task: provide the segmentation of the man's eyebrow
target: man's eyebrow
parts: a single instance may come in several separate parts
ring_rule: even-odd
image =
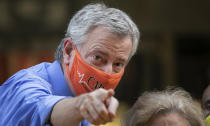
[[[103,55],[108,56],[108,53],[105,52],[100,50],[96,50],[92,52],[92,53],[96,54],[94,53],[99,53]]]
[[[103,51],[99,50],[94,50],[96,51],[91,52],[95,54],[96,53],[97,53],[101,54],[105,56],[109,56],[109,54]],[[119,61],[122,62],[126,62],[127,60],[128,59],[123,57],[121,58],[115,58]]]
[[[126,62],[127,61],[126,58],[117,58],[118,61],[122,62]]]

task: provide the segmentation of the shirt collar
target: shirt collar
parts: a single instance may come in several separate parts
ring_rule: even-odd
[[[53,93],[54,95],[67,96],[73,96],[71,92],[70,91],[69,87],[67,85],[66,80],[65,82],[63,71],[62,71],[60,63],[58,61],[54,61],[47,69],[48,69],[49,79],[49,80],[52,85]]]

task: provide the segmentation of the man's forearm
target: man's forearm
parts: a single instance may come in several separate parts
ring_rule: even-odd
[[[81,96],[73,98],[66,98],[62,100],[55,104],[55,105],[52,111],[50,120],[53,126],[70,126],[68,125],[74,126],[78,126],[78,124],[82,121],[83,117],[80,114],[77,108],[80,103],[79,103],[81,98],[79,97],[85,97],[81,95]]]
[[[113,120],[115,116],[118,105],[119,104],[116,98],[113,97],[114,93],[115,92],[111,89],[107,90],[103,89],[100,88],[92,92],[80,95],[73,98],[67,98],[62,100],[56,104],[55,105],[52,111],[51,115],[51,119],[50,119],[53,126],[78,126],[79,123],[84,119],[88,120],[91,123],[97,125],[104,124]]]

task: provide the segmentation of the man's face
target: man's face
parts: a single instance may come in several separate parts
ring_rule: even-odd
[[[119,36],[110,32],[110,31],[105,28],[101,26],[98,26],[91,30],[87,35],[85,42],[77,47],[77,49],[83,61],[95,68],[109,74],[113,74],[118,73],[120,74],[125,67],[128,61],[129,56],[130,56],[132,45],[131,37],[129,36]],[[67,83],[72,91],[74,91],[69,79],[70,78],[66,71],[71,71],[71,68],[76,68],[76,67],[72,65],[74,60],[75,52],[75,51],[72,40],[69,38],[64,41],[64,42],[62,67],[64,72],[64,76]],[[66,65],[70,66],[69,69]],[[79,82],[79,84],[81,80],[80,78]],[[75,79],[77,78],[73,78],[71,79]],[[99,81],[98,79],[97,82]]]
[[[210,116],[210,86],[208,86],[205,90],[202,97],[202,108],[205,116],[206,118],[209,114]]]
[[[128,36],[120,37],[110,32],[105,28],[100,26],[97,27],[93,29],[88,33],[86,41],[78,48],[78,50],[83,60],[90,65],[98,69],[110,74],[119,73],[123,70],[128,60],[130,53],[131,53],[132,43],[130,36]]]

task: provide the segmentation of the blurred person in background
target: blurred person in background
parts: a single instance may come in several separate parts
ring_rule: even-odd
[[[127,14],[118,9],[113,8],[109,8],[105,5],[101,3],[87,5],[74,15],[69,24],[64,38],[61,42],[56,51],[55,56],[56,60],[52,63],[42,63],[27,69],[21,70],[8,79],[0,88],[0,126],[42,126],[46,125],[61,126],[89,126],[91,123],[97,125],[104,124],[113,120],[115,116],[118,105],[118,101],[114,96],[114,90],[123,75],[125,68],[131,58],[135,53],[137,49],[139,37],[139,31],[137,27]]]
[[[210,126],[210,85],[208,85],[205,89],[202,96],[202,101],[201,102],[202,106],[202,110],[206,119],[207,126]]]
[[[182,89],[174,88],[176,89],[169,88],[166,90],[160,91],[146,92],[141,95],[133,106],[129,111],[122,122],[124,126],[205,126],[205,121],[204,121],[202,113],[196,103],[192,98],[189,93],[185,91]]]

